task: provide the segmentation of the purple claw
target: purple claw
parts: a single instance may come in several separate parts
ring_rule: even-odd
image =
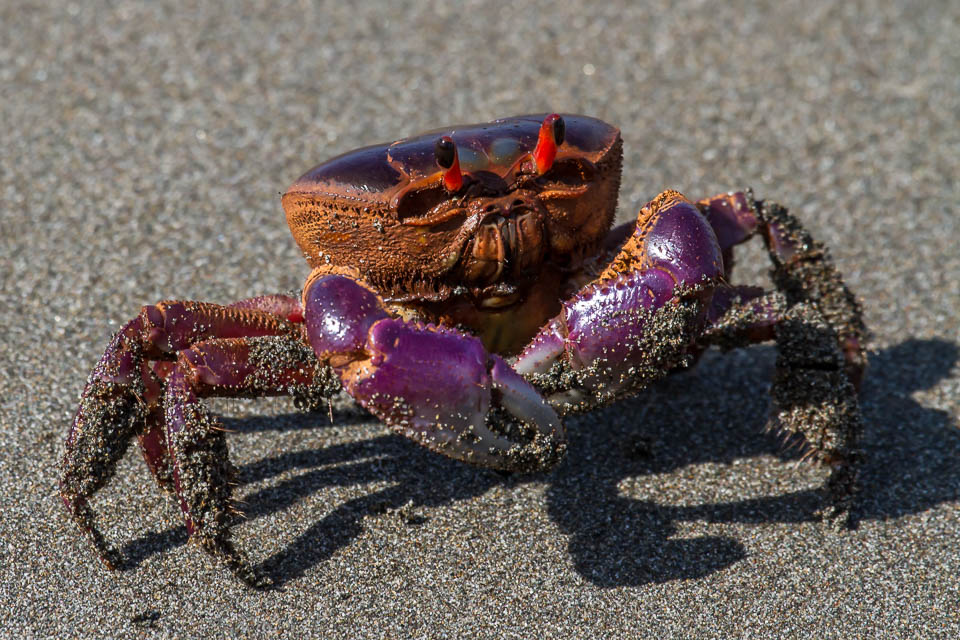
[[[734,286],[716,287],[710,306],[707,312],[707,319],[708,323],[716,322],[734,305],[752,302],[752,311],[757,314],[757,319],[765,324],[772,324],[778,320],[778,311],[769,307],[764,301],[758,300],[767,292],[761,287],[740,285]]]
[[[486,368],[487,354],[479,340],[448,330],[432,327],[409,326],[404,321],[390,318],[379,321],[371,329],[367,346],[370,360],[345,382],[346,390],[389,423],[426,433],[435,428],[461,430],[483,423],[490,408],[490,379]]]
[[[590,285],[565,304],[559,316],[545,327],[518,359],[514,366],[517,372],[525,375],[546,373],[554,362],[561,361],[570,371],[584,371],[587,376],[578,383],[586,388],[579,391],[598,391],[602,388],[605,397],[636,385],[632,372],[650,356],[643,347],[651,312],[662,307],[674,298],[675,282],[670,275],[659,269],[649,269],[644,271],[625,274],[604,283]],[[583,396],[578,392],[572,395],[564,393],[554,398],[560,405],[573,399],[579,402]]]
[[[566,337],[566,331],[564,323],[565,314],[562,313],[546,324],[518,357],[514,365],[515,370],[522,375],[546,374],[554,363],[563,356],[567,346]]]
[[[681,364],[698,328],[702,325],[716,283],[723,274],[723,258],[713,228],[698,208],[677,192],[667,190],[643,208],[635,231],[600,277],[562,305],[562,312],[547,324],[519,356],[514,368],[521,374],[531,376],[550,396],[551,402],[565,411],[592,407],[647,384],[651,378]]]
[[[493,387],[500,392],[500,402],[506,409],[526,422],[533,425],[543,437],[561,439],[565,438],[560,419],[553,408],[546,401],[541,394],[520,375],[498,356],[493,356],[494,364],[490,371],[493,381]]]
[[[567,349],[570,362],[574,369],[580,369],[602,358],[612,362],[623,361],[627,367],[630,354],[643,336],[648,309],[662,307],[673,295],[675,284],[670,275],[659,269],[651,269],[639,273],[625,274],[612,281],[597,285],[579,294],[571,301],[564,305],[567,331]]]
[[[402,434],[443,455],[499,469],[528,470],[542,468],[557,461],[565,445],[562,424],[554,411],[528,382],[512,371],[500,357],[488,353],[479,339],[450,328],[419,324],[389,317],[378,296],[358,282],[344,276],[325,275],[310,283],[304,293],[305,321],[309,342],[319,357],[329,359],[347,392],[358,402]],[[520,424],[521,441],[515,441],[512,428],[503,423]]]
[[[436,451],[455,458],[494,468],[512,470],[535,470],[551,464],[559,458],[565,439],[559,418],[532,386],[509,368],[501,358],[489,355],[479,340],[450,329],[416,325],[396,319],[384,319],[372,326],[368,344],[369,360],[348,369],[343,377],[344,387],[356,400],[405,435]],[[493,406],[493,389],[499,391],[499,404],[534,433],[532,447],[526,447],[495,431],[496,425],[487,420]]]

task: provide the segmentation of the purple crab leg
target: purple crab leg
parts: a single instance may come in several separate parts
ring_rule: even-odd
[[[310,280],[304,291],[305,326],[308,339],[319,359],[331,362],[347,393],[396,431],[443,455],[497,470],[530,471],[549,467],[561,457],[566,447],[565,431],[559,418],[537,391],[498,356],[487,352],[479,340],[454,329],[402,320],[391,316],[376,293],[353,278],[337,274],[320,274]]]
[[[162,486],[169,486],[167,456],[160,436],[158,402],[163,386],[163,365],[150,365],[149,360],[172,360],[178,351],[197,341],[216,336],[271,335],[297,332],[296,325],[273,314],[261,311],[194,302],[168,301],[143,307],[139,315],[127,323],[114,336],[89,378],[81,397],[80,405],[66,442],[66,450],[61,464],[60,493],[68,512],[108,566],[116,567],[120,560],[94,525],[94,513],[87,502],[110,478],[133,437],[142,435],[141,445],[146,461]]]
[[[861,458],[859,443],[863,428],[857,395],[866,363],[864,348],[866,332],[859,303],[847,287],[824,249],[781,205],[754,201],[749,192],[728,194],[702,200],[699,205],[720,235],[733,245],[750,237],[756,229],[764,239],[773,266],[772,275],[777,291],[768,293],[755,288],[718,289],[708,317],[709,325],[697,341],[703,345],[712,344],[728,349],[775,338],[778,350],[777,366],[771,392],[777,429],[788,434],[801,436],[809,455],[829,466],[831,471],[825,490],[826,505],[822,514],[840,524],[847,524]]]
[[[200,401],[203,396],[255,396],[324,394],[328,396],[339,391],[339,384],[324,366],[320,366],[312,350],[297,336],[285,335],[254,338],[214,339],[197,344],[179,353],[176,368],[168,377],[164,402],[166,421],[166,438],[172,464],[174,489],[190,536],[210,554],[226,563],[237,576],[252,586],[264,586],[270,582],[255,571],[232,542],[231,527],[239,512],[232,497],[234,469],[230,462],[222,426]]]
[[[781,320],[785,305],[782,295],[768,292],[760,287],[738,285],[734,286],[717,287],[707,313],[707,325],[697,341],[699,345],[714,345],[724,349],[734,348],[775,339],[775,326]]]
[[[139,375],[143,349],[140,338],[143,331],[143,320],[138,316],[126,324],[112,339],[106,351],[94,369],[82,394],[79,408],[66,442],[66,452],[61,465],[60,491],[61,497],[71,516],[84,534],[91,542],[106,565],[112,569],[119,565],[119,557],[109,546],[94,525],[94,515],[88,504],[88,498],[103,486],[113,473],[117,463],[125,452],[131,438],[146,418],[145,406],[140,399],[144,394],[144,384]]]
[[[173,480],[168,451],[167,451],[162,400],[165,388],[165,382],[175,365],[172,361],[161,360],[153,362],[143,362],[141,366],[141,379],[144,383],[145,391],[143,398],[146,412],[145,424],[142,430],[136,435],[141,453],[148,468],[161,489],[168,493],[173,493]]]
[[[722,273],[722,258],[712,227],[694,205],[676,192],[665,192],[642,209],[634,232],[595,283],[588,284],[563,305],[561,312],[546,325],[519,356],[514,369],[533,380],[562,412],[588,409],[634,391],[686,361],[687,350],[703,321],[717,280]]]
[[[303,322],[303,311],[300,301],[297,297],[281,294],[270,294],[241,300],[228,305],[229,308],[254,310],[266,312],[286,319],[291,322],[298,323]]]
[[[165,422],[161,401],[163,396],[166,380],[175,367],[175,361],[160,360],[150,363],[143,363],[142,379],[146,387],[144,399],[147,409],[146,426],[137,437],[142,455],[149,469],[160,487],[168,493],[174,492],[172,470],[166,443]],[[296,297],[282,294],[271,294],[241,300],[227,305],[228,308],[262,311],[284,318],[291,322],[297,323],[303,320],[301,303]]]
[[[798,221],[779,205],[754,201],[751,191],[722,194],[698,201],[697,205],[714,228],[724,256],[726,276],[729,277],[733,262],[732,247],[749,239],[758,232],[762,235],[774,267],[773,276],[778,289],[786,295],[788,305],[810,302],[816,305],[837,332],[839,344],[844,355],[846,372],[858,390],[866,364],[864,347],[866,332],[859,303],[847,287],[827,256],[825,248],[814,240]]]
[[[697,201],[697,206],[714,230],[723,256],[725,278],[731,278],[734,263],[733,247],[748,240],[757,233],[759,223],[753,205],[753,199],[743,192],[732,192]]]

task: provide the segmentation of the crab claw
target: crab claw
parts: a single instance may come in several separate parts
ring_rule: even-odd
[[[666,191],[643,208],[640,215],[643,221],[597,280],[588,284],[562,305],[561,313],[546,324],[519,356],[514,366],[519,373],[534,379],[561,411],[590,409],[637,390],[669,370],[686,364],[690,343],[701,327],[717,280],[722,274],[722,256],[713,230],[695,206],[675,191]],[[550,373],[556,364],[564,373],[558,377]]]
[[[308,340],[319,357],[329,359],[346,390],[356,400],[398,432],[445,456],[500,470],[531,471],[551,467],[566,450],[565,432],[558,416],[541,395],[498,356],[487,353],[480,340],[453,329],[410,322],[388,316],[375,293],[348,277],[327,274],[312,281],[304,292]]]

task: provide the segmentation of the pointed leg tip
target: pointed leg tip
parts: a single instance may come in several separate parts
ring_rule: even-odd
[[[225,563],[233,574],[237,578],[250,588],[261,590],[265,590],[275,586],[274,579],[252,566],[244,554],[235,546],[231,540],[224,538],[199,539],[200,546],[213,557]]]
[[[126,557],[108,544],[104,536],[94,523],[94,513],[85,500],[76,497],[69,494],[62,494],[62,499],[69,511],[71,519],[77,526],[91,545],[103,564],[111,571],[125,569]]]
[[[817,515],[828,527],[837,532],[854,530],[858,528],[858,521],[853,515],[857,490],[855,483],[845,482],[840,487],[828,480],[828,484],[822,489],[822,507],[818,510]],[[849,469],[844,468],[840,480],[848,480],[850,476]],[[837,471],[835,471],[831,480],[836,480]]]

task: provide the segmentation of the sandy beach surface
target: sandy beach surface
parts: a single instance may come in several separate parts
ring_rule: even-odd
[[[7,0],[0,4],[0,625],[3,637],[648,638],[957,638],[960,633],[960,8],[956,2],[671,2],[543,3],[29,2]],[[100,524],[127,559],[121,571],[106,571],[68,520],[57,495],[57,465],[83,383],[113,332],[144,304],[174,297],[221,302],[300,287],[308,271],[284,223],[278,195],[306,169],[341,152],[448,124],[545,111],[591,114],[622,127],[625,154],[619,218],[627,221],[648,198],[671,186],[695,198],[745,186],[789,206],[825,244],[862,303],[873,336],[863,397],[866,459],[854,530],[837,534],[812,518],[825,470],[802,462],[765,429],[776,350],[769,345],[705,357],[699,367],[607,409],[569,419],[570,455],[550,473],[508,478],[441,458],[400,437],[343,398],[333,416],[298,412],[290,400],[217,400],[209,403],[224,419],[247,516],[236,538],[278,588],[249,591],[191,544],[174,502],[160,492],[133,448],[95,502]],[[739,255],[737,281],[767,283],[767,260],[756,243]]]

